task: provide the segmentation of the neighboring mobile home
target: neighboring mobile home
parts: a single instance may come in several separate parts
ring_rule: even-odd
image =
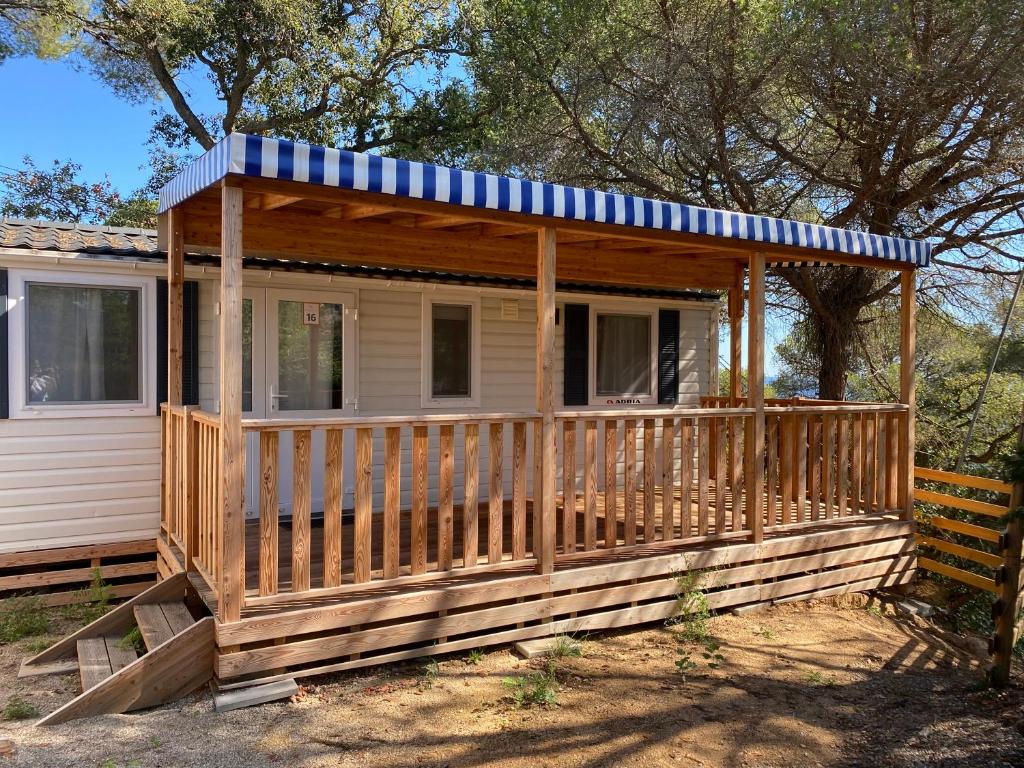
[[[83,674],[83,694],[43,721],[152,706],[213,677],[225,689],[567,632],[586,631],[668,618],[676,611],[674,573],[696,570],[710,609],[905,584],[915,571],[913,506],[915,271],[929,263],[927,243],[504,177],[232,133],[161,190],[159,244],[133,245],[131,258],[72,246],[73,255],[6,242],[8,407],[0,428],[0,452],[20,463],[1,472],[0,536],[7,550],[152,534],[159,583],[103,619],[26,662],[26,672],[46,672],[76,653],[106,672]],[[764,275],[768,264],[796,270],[832,263],[899,271],[901,291],[901,389],[898,403],[766,401],[764,397]],[[728,297],[730,384],[726,397],[717,397],[719,295]],[[138,623],[150,651],[126,667],[111,638]],[[44,556],[12,552],[7,562],[41,562]]]

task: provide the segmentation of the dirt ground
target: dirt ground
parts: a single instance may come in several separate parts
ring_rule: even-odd
[[[743,617],[727,615],[712,619],[709,628],[723,658],[719,668],[708,668],[699,645],[681,643],[678,628],[657,627],[591,636],[581,642],[582,655],[557,660],[557,704],[551,707],[516,707],[502,678],[526,675],[544,667],[544,660],[523,661],[503,647],[481,655],[440,658],[435,669],[421,662],[309,680],[296,700],[220,714],[213,713],[208,691],[170,706],[140,714],[105,716],[37,730],[28,722],[0,722],[0,738],[14,741],[14,754],[0,760],[0,765],[148,768],[152,766],[348,766],[367,768],[494,766],[692,766],[734,768],[818,766],[1024,766],[1024,689],[1021,682],[1001,694],[982,689],[979,659],[933,632],[923,620],[894,613],[890,605],[857,597],[781,607]],[[47,712],[76,693],[75,676],[16,679],[28,640],[0,648],[0,705],[17,695]],[[698,666],[684,677],[676,670],[681,647]]]

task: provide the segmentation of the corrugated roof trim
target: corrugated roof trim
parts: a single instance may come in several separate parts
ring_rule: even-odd
[[[844,255],[927,266],[930,260],[930,243],[763,216],[718,210],[633,196],[513,178],[276,139],[234,133],[227,136],[161,189],[159,208],[162,213],[230,174],[292,181],[481,208],[556,218],[680,232],[742,241],[818,249]]]

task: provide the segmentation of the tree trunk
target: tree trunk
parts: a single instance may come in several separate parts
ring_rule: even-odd
[[[831,400],[845,400],[847,377],[853,355],[853,343],[854,317],[837,317],[821,318],[815,315],[812,321],[814,327],[814,335],[818,338],[817,351],[820,364],[818,380],[818,395],[820,399]]]

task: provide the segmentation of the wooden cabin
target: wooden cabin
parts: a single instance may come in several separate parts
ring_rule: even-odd
[[[662,620],[675,611],[675,573],[698,569],[712,609],[904,584],[913,576],[914,314],[916,269],[929,263],[927,243],[467,171],[232,133],[160,191],[161,240],[151,259],[50,259],[46,266],[7,269],[10,404],[0,439],[26,445],[52,431],[117,441],[143,431],[157,439],[149,516],[160,584],[26,663],[27,672],[58,664],[135,622],[154,639],[149,653],[119,668],[111,654],[81,697],[45,720],[147,706],[211,678],[228,689],[525,639]],[[810,267],[840,264],[901,271],[902,369],[900,403],[764,400],[764,291],[766,266]],[[75,410],[96,373],[59,347],[90,332],[90,322],[121,336],[99,350],[121,375],[105,376],[116,397]],[[74,333],[63,338],[52,316],[33,353],[36,308],[82,303]],[[729,392],[717,392],[720,296],[730,319]],[[92,486],[121,482],[114,466],[93,466]],[[80,381],[64,383],[54,370],[63,358]],[[74,300],[53,295],[61,285],[78,292]],[[187,602],[191,623],[173,606]]]

